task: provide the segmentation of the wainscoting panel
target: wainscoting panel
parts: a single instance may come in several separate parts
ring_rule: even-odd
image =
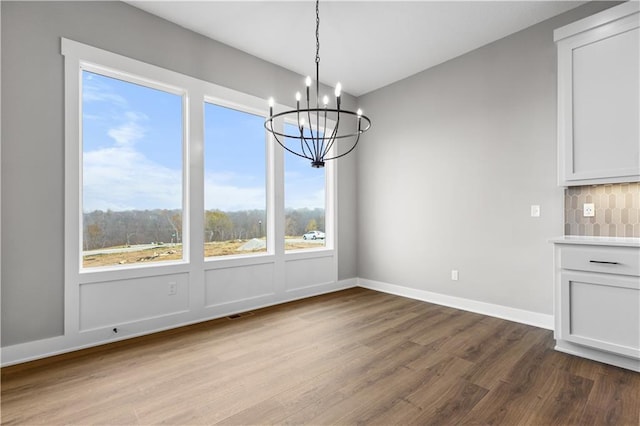
[[[188,310],[188,296],[189,286],[188,274],[167,275],[83,284],[80,287],[80,330],[85,331],[105,327],[109,327],[145,319],[174,314]]]
[[[274,263],[261,264],[214,269],[205,272],[205,306],[209,307],[260,298],[274,294]]]
[[[285,264],[285,278],[286,290],[288,291],[311,287],[336,281],[334,263],[335,261],[333,256],[325,257],[308,258],[292,260],[287,260]]]

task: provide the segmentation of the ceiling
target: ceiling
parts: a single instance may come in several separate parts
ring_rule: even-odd
[[[333,87],[340,80],[344,91],[359,96],[446,61],[585,3],[585,1],[339,1],[320,1],[320,81]],[[307,0],[293,1],[127,1],[129,4],[211,38],[300,74],[315,76],[315,2]]]

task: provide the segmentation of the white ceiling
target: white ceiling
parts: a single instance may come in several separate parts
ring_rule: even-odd
[[[345,91],[358,96],[389,84],[446,61],[585,3],[586,1],[353,1],[334,1],[320,1],[320,80],[331,86],[340,81]],[[248,53],[301,74],[315,76],[315,2],[310,0],[288,1],[126,1],[136,7]]]

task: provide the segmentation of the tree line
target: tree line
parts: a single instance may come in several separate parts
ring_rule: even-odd
[[[182,210],[155,209],[151,210],[104,211],[98,210],[83,214],[83,250],[93,250],[109,247],[126,246],[139,244],[182,243]],[[209,210],[205,212],[204,229],[205,242],[236,240],[245,240],[265,237],[267,219],[265,210],[250,210],[227,212],[216,210]],[[285,213],[285,233],[289,236],[300,236],[310,230],[325,230],[325,209],[305,209],[287,209]]]

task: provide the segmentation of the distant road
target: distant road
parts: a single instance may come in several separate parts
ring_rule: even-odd
[[[164,245],[148,244],[144,244],[132,245],[128,247],[112,248],[108,248],[85,251],[83,251],[83,256],[103,254],[122,253],[139,251],[156,248],[159,249],[170,249],[174,247],[173,245],[169,243]],[[176,244],[175,246],[178,246],[182,244]]]
[[[128,247],[112,248],[107,248],[85,251],[83,251],[83,256],[97,255],[102,254],[108,254],[141,251],[149,249],[170,249],[176,246],[181,246],[181,244],[172,245],[170,242],[163,245],[149,244],[144,244],[132,245]],[[325,240],[323,239],[310,240],[305,240],[301,238],[286,239],[287,243],[298,243],[323,244]]]
[[[306,240],[302,238],[289,238],[285,240],[287,241],[285,242],[292,243],[310,243],[323,244],[325,240],[323,239],[315,239],[317,240],[308,239]]]

